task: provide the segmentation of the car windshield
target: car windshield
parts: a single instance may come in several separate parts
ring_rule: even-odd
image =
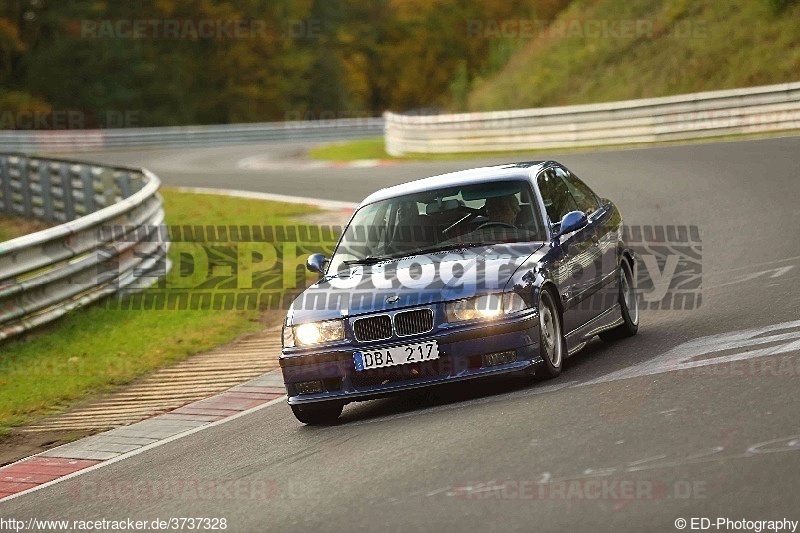
[[[530,185],[526,180],[518,179],[444,188],[395,197],[365,205],[358,210],[345,230],[331,261],[330,271],[335,272],[342,266],[372,263],[387,259],[443,250],[502,243],[542,241],[545,234]]]

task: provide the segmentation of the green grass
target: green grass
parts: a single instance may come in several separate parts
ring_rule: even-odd
[[[384,137],[377,137],[339,143],[325,144],[312,148],[308,154],[312,159],[342,162],[366,159],[377,159],[403,161],[442,161],[502,155],[518,155],[535,153],[531,150],[504,152],[480,152],[449,154],[409,154],[398,157],[389,155],[385,150]]]
[[[45,229],[51,225],[45,222],[28,220],[13,216],[9,216],[4,214],[0,214],[0,243],[38,231]]]
[[[308,154],[312,159],[342,162],[366,159],[377,159],[403,161],[443,161],[487,157],[496,157],[501,154],[510,156],[537,153],[536,150],[528,150],[497,152],[478,152],[438,154],[407,154],[399,157],[390,155],[385,151],[384,137],[377,137],[338,143],[320,145],[311,149]]]
[[[310,150],[308,154],[312,159],[334,161],[348,161],[368,159],[396,159],[385,151],[384,137],[373,137],[338,143],[327,143],[316,146]]]
[[[225,343],[243,334],[265,328],[263,310],[203,311],[151,310],[147,311],[115,310],[96,304],[73,313],[50,325],[0,345],[0,435],[39,416],[61,410],[79,400],[108,391],[153,370]],[[168,224],[195,225],[298,225],[297,217],[313,213],[316,209],[310,206],[217,196],[181,193],[165,190],[163,195]],[[174,265],[167,278],[167,287],[191,285],[207,273],[198,268],[193,275],[181,275],[179,254],[198,252],[203,243],[173,243],[169,253]],[[254,243],[239,246],[240,250],[263,252],[270,250],[270,244]],[[213,243],[223,248],[227,243]],[[247,278],[249,269],[242,268]]]
[[[474,80],[465,110],[474,111],[527,108],[613,101],[788,82],[800,80],[800,2],[786,2],[786,7],[780,12],[770,0],[728,1],[706,0],[601,0],[590,2],[576,0],[556,18],[566,25],[583,21],[643,21],[652,27],[627,37],[619,34],[610,38],[581,36],[580,30],[589,26],[577,24],[574,34],[539,34],[523,46],[500,71],[482,80]]]
[[[312,159],[342,162],[364,159],[361,155],[366,150],[365,146],[371,146],[373,151],[377,152],[379,148],[383,153],[382,159],[401,161],[447,161],[489,158],[507,157],[509,161],[529,159],[539,156],[549,157],[556,153],[561,154],[637,148],[660,145],[677,145],[693,143],[708,143],[734,140],[755,139],[772,137],[798,133],[800,130],[787,130],[785,131],[752,133],[744,134],[731,134],[687,140],[660,141],[651,143],[639,143],[617,144],[589,147],[572,147],[520,150],[496,152],[475,152],[428,154],[412,153],[401,156],[391,156],[385,152],[383,138],[374,138],[331,144],[321,145],[310,150],[308,154]]]

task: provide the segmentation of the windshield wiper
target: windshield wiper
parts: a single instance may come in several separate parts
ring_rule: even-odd
[[[390,261],[415,255],[475,247],[480,246],[486,246],[488,243],[478,242],[459,242],[457,243],[445,243],[438,245],[429,246],[418,250],[414,250],[400,254],[387,255],[381,256],[369,256],[359,259],[347,260],[342,263],[347,266],[354,265],[371,265],[386,261]]]
[[[414,250],[406,255],[416,255],[457,249],[461,249],[482,246],[487,246],[487,244],[482,242],[459,242],[457,243],[444,243],[437,245],[426,247],[418,250]]]
[[[368,256],[363,258],[351,260],[347,260],[342,263],[348,265],[371,265],[391,260],[396,258],[389,256]]]

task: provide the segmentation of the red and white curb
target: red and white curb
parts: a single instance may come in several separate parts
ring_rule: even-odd
[[[285,391],[281,371],[275,370],[215,396],[194,402],[164,414],[63,445],[0,468],[0,503],[94,470],[211,427],[222,424],[285,400]]]

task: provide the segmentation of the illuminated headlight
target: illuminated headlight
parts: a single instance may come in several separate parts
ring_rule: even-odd
[[[478,297],[449,302],[446,305],[446,316],[448,322],[457,322],[481,318],[490,318],[499,316],[505,314],[521,311],[528,307],[520,295],[511,291],[510,293],[482,295]]]
[[[300,325],[292,327],[294,341],[301,345],[309,345],[340,340],[345,338],[343,323],[341,320],[331,320],[322,322],[310,323]]]

